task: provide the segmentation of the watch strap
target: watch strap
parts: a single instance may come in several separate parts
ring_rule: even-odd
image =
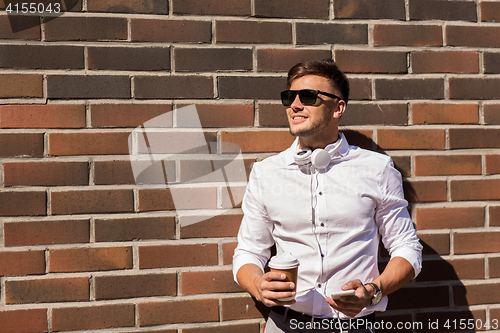
[[[380,289],[375,283],[371,282],[370,283],[366,283],[365,285],[369,285],[374,289],[375,293],[372,299],[372,305],[375,305],[379,303],[381,298],[381,291]]]

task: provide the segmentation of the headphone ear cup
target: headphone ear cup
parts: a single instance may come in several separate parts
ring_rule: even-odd
[[[311,149],[307,148],[303,148],[303,149],[296,150],[298,151],[294,154],[294,159],[297,164],[300,165],[304,165],[310,162],[312,153]]]
[[[315,168],[319,169],[323,169],[327,167],[329,164],[331,159],[330,154],[326,151],[322,149],[317,149],[312,152],[311,157],[311,162]]]

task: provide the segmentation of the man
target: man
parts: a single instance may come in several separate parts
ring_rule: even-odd
[[[346,109],[349,96],[349,81],[332,60],[302,62],[291,68],[288,74],[287,86],[289,90],[282,92],[282,101],[285,105],[291,134],[297,138],[289,149],[254,165],[242,206],[244,216],[238,236],[238,244],[232,261],[236,281],[256,299],[272,309],[264,332],[335,332],[339,331],[360,332],[371,332],[369,322],[373,320],[373,312],[386,310],[387,295],[403,286],[418,274],[421,268],[421,246],[406,208],[407,203],[403,195],[401,176],[387,156],[348,145],[343,134],[338,131],[339,120]],[[285,276],[276,272],[263,272],[270,255],[270,248],[274,243],[279,254],[288,252],[300,260],[296,294],[293,283],[283,281]],[[377,262],[380,237],[391,258],[384,271],[379,275]],[[326,165],[303,161],[301,156],[312,152],[327,153]],[[344,296],[337,300],[330,298],[331,293],[354,289],[355,296]],[[360,326],[354,326],[347,319],[356,317]],[[295,296],[295,300],[284,302],[277,299]]]

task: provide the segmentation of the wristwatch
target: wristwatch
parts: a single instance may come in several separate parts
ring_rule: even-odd
[[[383,296],[381,291],[379,287],[374,283],[370,282],[371,283],[367,283],[364,285],[369,285],[374,289],[375,293],[372,299],[372,301],[371,305],[375,305],[379,303],[381,300]]]

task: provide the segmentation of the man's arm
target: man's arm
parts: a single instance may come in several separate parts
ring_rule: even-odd
[[[385,296],[397,290],[414,278],[415,274],[413,267],[407,260],[401,257],[394,257],[389,262],[381,275],[371,282],[375,283],[379,287],[383,295]],[[342,288],[344,290],[355,290],[355,296],[345,297],[341,297],[341,299],[336,301],[329,297],[325,300],[335,309],[351,317],[355,316],[365,307],[370,305],[375,292],[375,290],[370,285],[364,286],[363,283],[358,279],[347,282]]]
[[[286,302],[276,300],[278,299],[288,297],[295,296],[295,292],[290,291],[294,289],[294,284],[291,282],[279,281],[286,279],[286,275],[278,272],[268,272],[264,274],[260,267],[254,264],[244,264],[238,271],[236,276],[239,284],[256,299],[269,307],[277,305],[286,305],[295,303],[295,300]]]

